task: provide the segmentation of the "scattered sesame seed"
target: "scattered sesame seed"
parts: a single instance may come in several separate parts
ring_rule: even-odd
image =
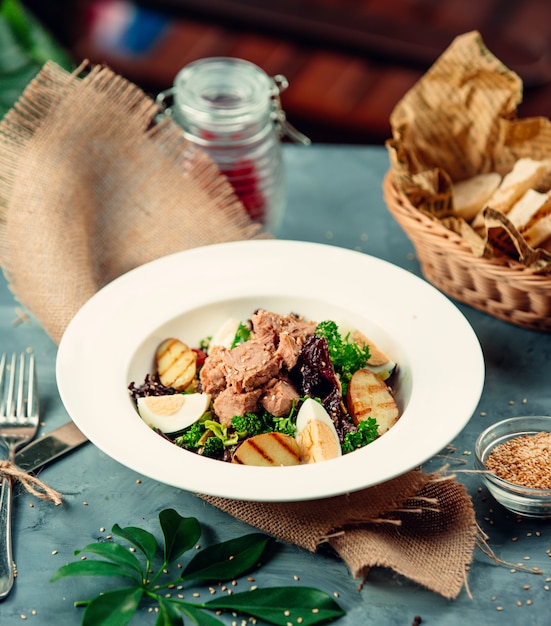
[[[532,605],[532,600],[527,600],[526,603],[528,605]]]
[[[194,592],[196,593],[193,593],[193,597],[197,598],[201,596],[200,595],[198,592]]]
[[[81,555],[81,559],[82,561],[86,560],[87,557],[84,555],[82,557]]]
[[[484,417],[488,415],[487,414],[485,411],[481,411],[480,414],[480,416]]]
[[[136,484],[141,484],[142,481],[140,479],[136,479]]]
[[[29,505],[30,508],[34,508],[34,503],[30,502]]]
[[[289,610],[285,610],[284,613],[285,616],[290,616],[290,614],[291,614]]]
[[[36,609],[32,609],[31,612],[32,615],[36,615],[37,613]]]
[[[20,616],[22,620],[26,620],[27,618],[28,617],[24,614],[20,614],[22,615]]]
[[[521,602],[520,600],[516,602],[517,606],[522,606],[522,600]]]
[[[296,582],[297,581],[299,580],[299,576],[298,575],[294,575],[293,578]]]
[[[81,503],[85,506],[88,506],[89,503],[87,501],[83,501],[83,503]]]
[[[529,590],[530,589],[530,585],[527,584],[523,586],[524,591],[525,590]]]
[[[100,532],[103,532],[101,533],[105,532],[105,528],[103,527],[101,527],[100,530]]]
[[[135,548],[131,546],[130,548],[129,546],[129,551],[132,552],[136,552],[136,548]]]
[[[112,535],[107,535],[106,538],[107,540],[111,540],[112,539]]]
[[[50,553],[53,555],[54,555],[58,554],[58,550],[54,550]]]
[[[518,541],[518,537],[513,537],[512,536],[511,541],[515,542]]]
[[[509,400],[508,404],[512,406],[513,405],[515,404],[514,400]]]
[[[312,611],[312,613],[317,614],[319,613],[319,609],[317,608],[313,608]]]
[[[496,609],[498,611],[503,611],[503,607],[501,606],[497,606]]]
[[[549,585],[544,585],[544,587],[543,587],[545,591],[549,591],[550,588]]]
[[[523,398],[522,400],[522,404],[526,404],[527,402],[527,398]]]

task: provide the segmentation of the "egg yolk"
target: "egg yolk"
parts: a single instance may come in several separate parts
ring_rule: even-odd
[[[149,410],[153,413],[160,416],[169,416],[178,412],[184,404],[184,394],[173,394],[175,395],[163,396],[148,396],[143,400]]]
[[[308,463],[315,463],[332,459],[339,456],[339,443],[335,438],[333,431],[327,424],[319,420],[309,420],[300,433],[299,438],[299,445],[303,462]]]

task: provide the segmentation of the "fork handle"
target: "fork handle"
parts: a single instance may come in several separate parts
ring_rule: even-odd
[[[0,498],[0,600],[5,599],[11,591],[14,581],[14,569],[12,549],[11,511],[12,505],[12,491],[13,487],[11,477],[5,476],[0,478],[1,483]]]

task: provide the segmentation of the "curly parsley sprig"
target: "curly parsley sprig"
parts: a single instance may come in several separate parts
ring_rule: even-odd
[[[349,341],[349,334],[342,338],[338,326],[334,321],[321,321],[316,327],[315,332],[317,337],[325,338],[333,367],[336,373],[339,374],[344,394],[346,393],[346,388],[351,377],[356,370],[365,367],[370,357],[369,346],[361,346],[355,342]]]
[[[333,620],[344,615],[345,611],[325,592],[311,587],[274,587],[263,589],[258,588],[217,598],[206,602],[188,602],[171,596],[167,591],[190,582],[224,581],[233,580],[259,566],[259,560],[272,539],[261,533],[254,533],[209,546],[196,553],[181,570],[177,579],[167,581],[162,575],[167,574],[170,565],[196,546],[201,534],[201,526],[197,519],[181,517],[174,509],[165,509],[158,514],[164,540],[162,555],[154,534],[137,527],[121,527],[116,523],[112,528],[112,534],[131,544],[133,552],[117,542],[94,543],[75,551],[75,555],[86,553],[100,558],[81,560],[64,565],[53,574],[52,582],[71,576],[113,576],[126,580],[125,585],[100,594],[93,599],[75,602],[75,606],[85,607],[81,626],[124,626],[129,623],[140,606],[158,604],[156,626],[183,626],[185,618],[199,626],[225,626],[216,616],[221,611],[232,611],[279,626],[285,626],[290,622],[310,626]],[[153,562],[162,562],[157,569],[153,569]]]

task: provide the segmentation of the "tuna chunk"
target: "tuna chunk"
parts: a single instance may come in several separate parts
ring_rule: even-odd
[[[229,350],[221,346],[218,346],[213,348],[200,371],[200,378],[201,388],[203,392],[215,396],[225,389],[227,385],[226,378],[227,368],[226,361]]]
[[[248,412],[256,412],[258,409],[258,402],[263,390],[259,389],[245,393],[239,393],[232,387],[228,387],[218,395],[213,404],[214,411],[218,417],[221,424],[229,426],[233,417],[237,415],[242,416]]]
[[[254,333],[259,338],[266,338],[270,340],[277,346],[279,334],[286,332],[293,339],[303,343],[305,338],[313,334],[317,323],[305,321],[304,318],[293,314],[282,316],[275,313],[259,309],[252,316],[251,321]]]
[[[266,411],[277,417],[282,417],[287,415],[291,412],[293,405],[298,400],[299,395],[294,386],[288,381],[284,379],[275,379],[264,389],[264,394],[261,399],[261,404]]]
[[[247,392],[261,387],[277,376],[281,368],[281,360],[274,350],[273,345],[258,339],[254,338],[235,347],[225,355],[226,369],[226,382],[228,386],[233,386],[237,392]]]

